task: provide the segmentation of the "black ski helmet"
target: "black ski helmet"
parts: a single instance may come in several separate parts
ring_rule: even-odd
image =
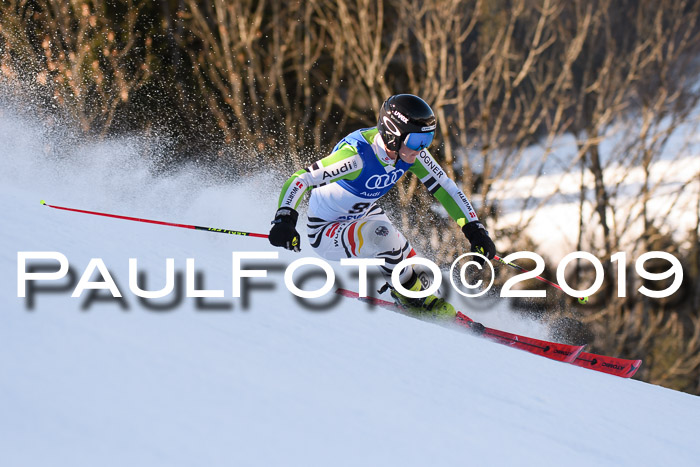
[[[409,133],[423,133],[434,132],[436,127],[436,118],[430,106],[422,98],[409,94],[398,94],[388,98],[383,104],[379,114],[377,127],[387,149],[394,151],[398,151],[405,136]]]

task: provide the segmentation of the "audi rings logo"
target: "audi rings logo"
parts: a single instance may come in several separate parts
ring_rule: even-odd
[[[405,173],[403,169],[397,169],[389,173],[378,175],[374,175],[368,178],[365,185],[368,189],[381,189],[392,186],[399,180],[404,173]]]

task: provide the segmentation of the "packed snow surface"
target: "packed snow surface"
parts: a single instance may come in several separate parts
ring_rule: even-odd
[[[315,256],[306,242],[300,255],[280,250],[280,261],[256,261],[257,269],[269,264],[268,277],[249,279],[247,305],[232,296],[232,252],[277,252],[262,239],[231,236],[60,211],[40,205],[42,199],[51,204],[172,222],[267,233],[280,187],[270,177],[254,176],[225,184],[195,168],[156,178],[139,155],[142,141],[120,140],[92,144],[58,134],[39,122],[0,112],[0,189],[2,217],[0,261],[0,458],[5,466],[244,465],[354,466],[361,465],[698,465],[700,398],[668,389],[598,373],[515,350],[450,329],[344,299],[323,312],[300,305],[283,284],[283,268],[298,257]],[[172,257],[179,281],[175,288],[184,294],[187,258],[195,259],[199,290],[222,291],[223,297],[195,299],[171,295],[154,301],[163,307],[145,306],[129,288],[129,258],[137,258],[143,289],[157,290],[165,286],[166,259]],[[37,281],[30,297],[18,298],[18,252],[60,252],[70,264],[70,274],[58,281]],[[79,298],[70,297],[92,258],[100,258],[124,297],[115,301],[107,290],[84,290]],[[537,324],[510,319],[505,306],[488,311],[463,310],[486,324],[532,335],[542,334]],[[356,274],[336,265],[337,276],[349,288],[357,288]],[[46,259],[42,264],[56,271],[59,262]],[[91,280],[105,282],[97,270]]]

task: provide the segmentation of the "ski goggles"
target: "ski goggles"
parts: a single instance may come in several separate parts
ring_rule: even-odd
[[[410,133],[404,138],[403,144],[407,147],[412,150],[417,151],[424,149],[430,146],[434,138],[434,131],[426,133]]]

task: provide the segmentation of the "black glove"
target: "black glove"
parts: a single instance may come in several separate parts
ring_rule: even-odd
[[[299,215],[297,211],[291,208],[283,207],[276,212],[275,218],[272,222],[273,226],[269,235],[269,241],[273,246],[282,247],[292,251],[300,252],[300,237],[295,228]]]
[[[474,252],[479,253],[490,260],[496,255],[496,249],[494,244],[490,237],[488,232],[480,222],[476,221],[473,221],[466,224],[462,227],[462,231],[471,244],[471,251]],[[474,259],[483,265],[483,260],[478,257]]]

